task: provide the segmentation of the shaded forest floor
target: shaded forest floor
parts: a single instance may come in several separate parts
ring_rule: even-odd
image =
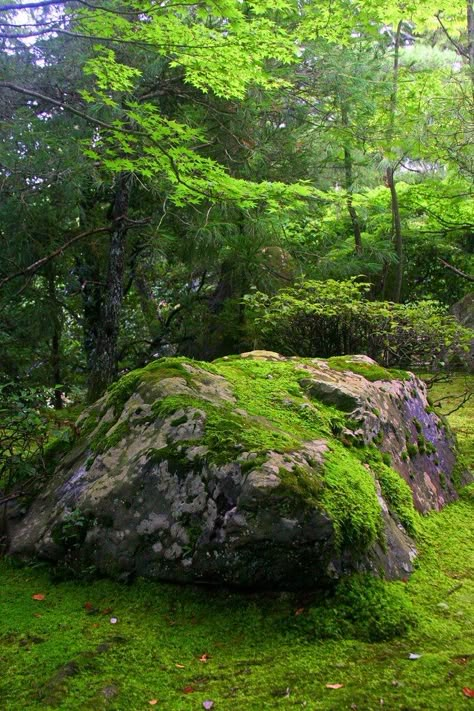
[[[421,519],[417,568],[409,581],[392,584],[411,602],[416,622],[405,635],[385,642],[370,643],[356,638],[322,639],[316,620],[331,612],[333,638],[338,636],[337,618],[340,613],[342,633],[345,610],[325,607],[311,599],[294,595],[246,594],[203,588],[181,587],[139,581],[127,587],[109,581],[53,583],[44,569],[17,568],[7,561],[0,561],[0,709],[7,711],[41,709],[134,711],[149,708],[185,710],[212,708],[216,711],[241,711],[257,709],[302,708],[314,710],[360,709],[448,710],[467,709],[474,701],[465,695],[474,684],[474,487],[466,489],[459,501],[439,513]],[[472,462],[474,451],[474,400],[449,417],[466,457]],[[462,377],[454,383],[438,385],[432,399],[449,396],[442,404],[445,412],[456,406],[455,395],[465,387]]]

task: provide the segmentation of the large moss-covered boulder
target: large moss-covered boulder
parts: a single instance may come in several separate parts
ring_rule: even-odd
[[[319,359],[286,358],[270,352],[257,351],[208,364],[182,359],[162,359],[125,376],[79,420],[80,437],[74,448],[63,456],[53,477],[25,514],[10,521],[10,552],[17,556],[41,558],[94,569],[101,573],[122,577],[136,574],[162,580],[237,584],[246,586],[313,587],[351,571],[370,571],[393,578],[408,575],[415,555],[416,513],[437,509],[456,497],[456,459],[453,439],[446,426],[428,405],[424,384],[412,374],[385,370],[366,357]]]

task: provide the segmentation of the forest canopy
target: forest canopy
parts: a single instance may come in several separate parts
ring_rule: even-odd
[[[184,355],[207,360],[266,342],[249,307],[256,293],[276,303],[303,283],[364,284],[366,303],[389,304],[394,313],[415,314],[418,325],[440,316],[432,330],[440,336],[430,351],[438,356],[446,339],[453,339],[452,321],[442,321],[449,308],[472,289],[474,206],[473,200],[474,12],[472,0],[402,2],[374,0],[220,2],[35,0],[0,5],[1,74],[0,207],[0,376],[4,394],[28,386],[27,398],[45,387],[58,409],[66,397],[96,399],[119,374],[163,355]],[[310,355],[324,355],[316,344]]]

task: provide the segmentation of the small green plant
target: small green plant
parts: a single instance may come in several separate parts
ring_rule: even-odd
[[[0,488],[8,491],[32,478],[46,469],[45,462],[46,447],[49,439],[49,421],[44,409],[47,407],[49,393],[45,388],[19,387],[16,383],[8,382],[0,386]]]
[[[61,522],[56,525],[52,531],[52,538],[55,543],[68,549],[77,548],[82,544],[85,538],[91,522],[90,517],[79,509],[75,509],[66,513]]]
[[[93,519],[80,509],[73,509],[65,514],[62,520],[53,529],[51,533],[53,541],[62,548],[63,552],[60,558],[51,570],[52,575],[55,580],[79,579],[86,580],[91,580],[97,573],[95,566],[84,562],[81,555],[81,549],[90,526],[94,523]]]
[[[308,635],[320,639],[335,639],[352,638],[370,642],[378,642],[392,639],[405,634],[417,624],[413,606],[405,591],[403,583],[391,583],[366,575],[355,575],[344,579],[338,584],[334,596],[321,604],[309,610],[301,625]]]

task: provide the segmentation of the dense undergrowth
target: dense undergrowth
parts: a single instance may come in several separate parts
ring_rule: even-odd
[[[204,701],[214,701],[214,709],[229,711],[260,708],[359,709],[466,709],[471,702],[463,693],[463,688],[472,687],[474,659],[474,535],[473,531],[474,497],[472,489],[466,489],[460,500],[439,513],[421,519],[418,532],[420,554],[416,571],[408,581],[388,584],[358,578],[339,587],[334,598],[271,594],[247,595],[220,589],[182,587],[139,581],[128,587],[102,580],[86,585],[77,580],[53,584],[46,570],[14,567],[9,561],[0,562],[0,708],[9,711],[28,709],[136,710],[149,708],[151,700],[157,700],[156,707],[173,710],[201,709]],[[471,423],[474,409],[471,404],[451,416],[465,454],[472,457]],[[341,684],[340,689],[327,688],[327,684]]]

